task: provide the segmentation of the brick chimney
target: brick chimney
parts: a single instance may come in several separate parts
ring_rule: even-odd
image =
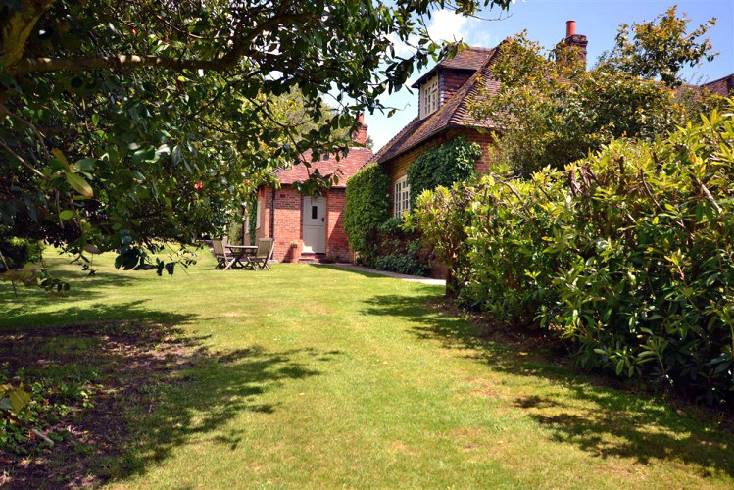
[[[368,137],[367,130],[367,126],[365,123],[364,114],[360,113],[357,118],[357,128],[352,134],[352,138],[354,142],[360,145],[366,145]]]
[[[573,19],[566,22],[566,31],[565,36],[562,42],[563,44],[572,48],[576,52],[576,56],[583,62],[583,67],[586,68],[587,50],[588,41],[586,36],[582,34],[576,34],[576,23]]]

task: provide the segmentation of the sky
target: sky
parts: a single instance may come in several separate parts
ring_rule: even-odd
[[[624,23],[629,24],[652,20],[673,4],[678,5],[678,12],[686,14],[691,20],[689,30],[715,16],[717,23],[707,33],[718,55],[714,60],[685,71],[684,76],[688,82],[697,83],[709,81],[734,72],[734,0],[515,0],[502,20],[492,21],[461,17],[447,10],[435,12],[428,26],[429,32],[434,40],[444,40],[463,39],[468,45],[493,47],[505,38],[526,29],[529,38],[551,48],[564,37],[566,20],[576,20],[576,33],[588,36],[588,67],[592,66],[600,55],[612,47],[618,25]],[[385,104],[399,110],[390,118],[378,112],[366,115],[366,123],[376,151],[417,115],[417,91],[404,88],[398,92],[382,99]],[[499,11],[495,9],[477,15],[486,19],[498,17]],[[410,79],[408,85],[432,67],[430,65]]]

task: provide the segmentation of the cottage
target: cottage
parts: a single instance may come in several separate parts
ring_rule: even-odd
[[[353,135],[354,146],[350,147],[348,154],[339,158],[332,154],[324,155],[323,159],[312,164],[310,171],[324,175],[336,173],[340,181],[321,196],[305,196],[292,185],[307,180],[310,172],[303,164],[277,171],[276,176],[279,186],[265,186],[258,189],[256,216],[256,238],[274,238],[273,260],[280,262],[317,262],[325,260],[351,263],[353,256],[343,225],[343,213],[345,201],[346,182],[374,156],[367,146],[367,127],[361,115],[358,128]],[[309,162],[312,155],[307,155]]]
[[[455,57],[441,61],[431,70],[419,78],[413,86],[418,92],[418,115],[379,150],[373,159],[383,167],[390,179],[390,190],[393,216],[398,217],[410,209],[410,183],[407,179],[407,170],[420,154],[459,136],[480,146],[482,155],[475,164],[475,170],[480,173],[489,170],[489,154],[493,139],[492,131],[497,129],[491,120],[477,120],[468,112],[468,102],[483,84],[491,95],[500,85],[491,76],[491,66],[502,45],[494,48],[469,47],[459,52]],[[562,42],[573,47],[585,63],[587,40],[585,35],[575,34],[575,21],[567,21],[566,34]]]

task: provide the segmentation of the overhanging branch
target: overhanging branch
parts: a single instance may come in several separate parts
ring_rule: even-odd
[[[32,73],[45,73],[61,71],[80,72],[92,70],[108,70],[121,71],[146,67],[159,67],[178,71],[186,69],[191,70],[224,71],[235,65],[238,59],[237,57],[229,56],[214,60],[186,60],[148,55],[121,55],[111,56],[78,57],[60,58],[33,58],[25,59],[19,62],[9,70],[12,74],[17,75]]]

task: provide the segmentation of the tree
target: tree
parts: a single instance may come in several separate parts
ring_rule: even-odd
[[[625,24],[620,25],[615,40],[615,48],[601,56],[599,63],[600,67],[651,79],[660,78],[668,87],[676,87],[682,84],[679,72],[686,66],[693,67],[705,60],[711,62],[715,56],[710,40],[702,38],[717,20],[712,18],[689,33],[687,29],[690,21],[685,15],[678,17],[676,6],[671,6],[665,13],[657,17],[655,21],[629,25]]]
[[[546,52],[539,44],[528,41],[523,33],[502,43],[499,54],[492,67],[492,75],[501,83],[497,93],[481,91],[471,100],[470,109],[476,118],[490,118],[502,130],[495,156],[495,168],[507,170],[526,177],[545,167],[562,168],[569,163],[587,156],[615,138],[626,137],[651,140],[691,118],[697,118],[700,110],[717,106],[721,102],[714,96],[700,93],[694,97],[674,91],[661,82],[642,78],[604,63],[587,73],[576,61],[578,57],[568,56],[563,45],[559,45],[551,52]]]
[[[175,2],[30,0],[3,3],[0,9],[0,162],[0,235],[44,240],[83,257],[84,249],[118,250],[121,266],[135,267],[162,239],[190,243],[202,233],[211,232],[221,209],[238,210],[249,194],[275,167],[289,164],[310,148],[314,153],[345,151],[347,143],[337,135],[353,129],[357,112],[381,110],[380,94],[399,89],[416,68],[424,67],[430,58],[455,50],[457,46],[431,43],[421,20],[443,1],[414,2],[400,1],[391,7],[366,1],[179,1]],[[301,94],[305,116],[315,123],[304,132],[302,121],[294,121],[281,105],[295,87]],[[395,54],[392,43],[395,39],[414,44],[415,54],[405,59]],[[475,12],[481,0],[460,0],[452,7],[467,15]],[[331,93],[339,107],[333,114],[324,114],[322,97]],[[484,5],[507,7],[509,0],[483,0]]]

